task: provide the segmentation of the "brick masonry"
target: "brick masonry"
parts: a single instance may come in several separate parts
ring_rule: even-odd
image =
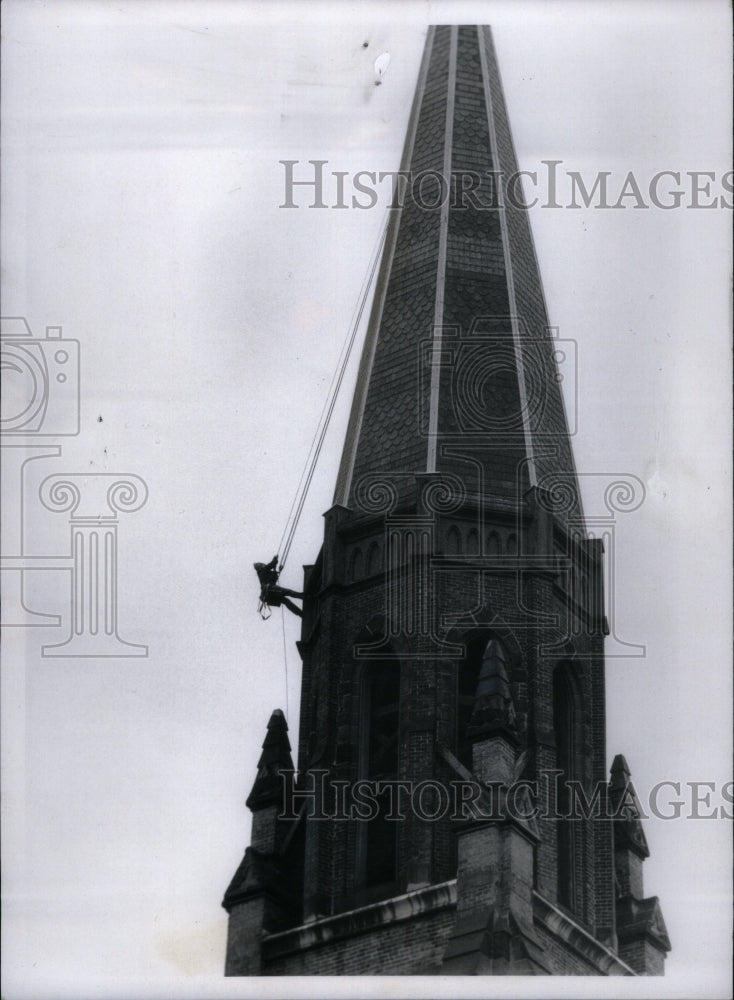
[[[397,780],[442,785],[493,769],[535,783],[538,817],[529,824],[505,815],[475,829],[447,813],[430,822],[410,808],[396,825],[392,875],[377,885],[369,876],[367,824],[358,819],[279,821],[271,806],[254,805],[257,854],[240,868],[224,899],[230,914],[227,971],[229,975],[352,974],[659,974],[668,941],[657,901],[642,898],[641,863],[617,844],[618,873],[612,820],[594,817],[565,822],[548,816],[560,802],[548,775],[562,766],[589,796],[595,787],[607,798],[601,549],[586,539],[571,448],[527,213],[511,206],[427,211],[410,200],[391,220],[333,507],[325,516],[324,548],[305,574],[301,654],[303,665],[297,789],[304,792],[321,773],[350,787],[365,776],[370,749],[369,686],[376,662],[399,673],[394,739]],[[518,170],[489,29],[441,26],[429,31],[401,169],[511,172]],[[490,638],[502,647],[511,711],[498,731],[474,736],[473,759],[466,752],[464,692],[474,669],[473,692]],[[435,468],[431,468],[428,421],[436,421]],[[442,326],[434,327],[439,291],[443,289]],[[568,706],[558,709],[560,677]],[[435,889],[451,882],[451,901]]]

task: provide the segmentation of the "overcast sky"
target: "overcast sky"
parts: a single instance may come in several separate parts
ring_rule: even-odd
[[[246,805],[269,713],[283,707],[296,744],[300,673],[294,620],[279,615],[260,621],[252,562],[274,554],[383,218],[383,211],[284,209],[283,159],[322,159],[341,171],[397,169],[427,24],[492,23],[520,166],[543,176],[543,159],[589,178],[607,170],[615,193],[631,170],[642,188],[661,170],[713,172],[710,201],[730,164],[731,16],[726,2],[263,4],[157,0],[35,3],[7,0],[3,6],[3,315],[25,315],[38,338],[50,324],[81,343],[81,433],[61,440],[62,455],[36,461],[21,503],[16,478],[2,480],[6,517],[24,517],[27,550],[42,557],[69,554],[68,516],[40,509],[34,489],[51,472],[135,473],[149,485],[149,502],[119,525],[119,625],[122,638],[149,646],[148,658],[42,658],[42,643],[63,640],[69,620],[68,573],[36,572],[27,592],[32,609],[64,616],[61,628],[6,631],[3,673],[4,995],[8,998],[262,996],[263,985],[222,979],[227,918],[219,902],[249,840]],[[614,627],[618,638],[645,646],[645,656],[607,662],[608,758],[624,752],[642,800],[658,781],[727,781],[731,765],[729,289],[731,212],[691,207],[691,181],[683,177],[680,209],[535,209],[530,212],[551,322],[578,345],[578,431],[573,443],[579,472],[634,474],[647,485],[644,505],[616,521]],[[673,946],[657,996],[724,996],[729,992],[731,933],[730,824],[719,820],[652,820],[644,825],[653,856],[645,864],[645,892],[659,896]],[[298,588],[301,565],[315,560],[332,495],[356,367],[351,365],[283,579]],[[598,996],[648,996],[649,982],[595,982]],[[555,995],[558,984],[491,984],[492,995]],[[476,985],[430,983],[429,995],[476,995]],[[286,981],[272,990],[323,994],[323,984]],[[568,981],[564,995],[588,996],[588,982]],[[375,60],[385,52],[391,58],[376,87]],[[600,506],[589,491],[587,515]]]

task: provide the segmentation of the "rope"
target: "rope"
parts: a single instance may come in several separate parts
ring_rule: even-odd
[[[340,355],[311,445],[286,522],[284,530],[277,550],[280,554],[279,572],[285,565],[321,450],[359,327],[367,299],[387,233],[387,217],[374,248],[362,287],[358,304],[353,312],[350,330],[342,347]]]

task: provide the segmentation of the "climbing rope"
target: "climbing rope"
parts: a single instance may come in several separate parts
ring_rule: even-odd
[[[386,217],[370,260],[357,304],[353,313],[349,330],[341,351],[329,390],[289,512],[277,551],[280,555],[278,573],[284,568],[300,518],[332,415],[356,337],[387,233],[387,211]]]

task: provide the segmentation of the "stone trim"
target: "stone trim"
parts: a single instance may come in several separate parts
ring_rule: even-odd
[[[533,904],[534,918],[550,934],[590,963],[603,975],[616,975],[634,976],[638,974],[606,946],[593,937],[565,913],[549,902],[534,890],[533,895]]]
[[[438,441],[439,394],[441,377],[441,361],[444,314],[444,298],[446,278],[449,213],[449,201],[447,197],[441,206],[436,286],[436,292],[434,304],[433,349],[430,390],[428,439],[426,469],[427,473],[435,473]],[[453,131],[456,88],[458,35],[458,26],[454,25],[450,27],[450,41],[444,140],[443,177],[446,183],[451,176],[451,169],[453,149]]]
[[[510,241],[507,225],[506,212],[507,210],[502,193],[499,217],[505,264],[505,271],[510,309],[512,331],[522,415],[523,427],[530,486],[537,486],[538,480],[534,452],[532,432],[529,424],[527,391],[520,337],[517,302],[515,291]],[[502,171],[504,165],[500,161],[497,139],[492,95],[490,86],[486,37],[492,39],[487,30],[477,27],[477,36],[485,98],[485,105],[487,116],[490,153],[494,169]]]
[[[402,895],[337,914],[285,931],[265,936],[262,943],[263,957],[265,961],[291,953],[301,951],[337,940],[372,931],[386,926],[457,905],[456,878],[446,882],[417,889]]]

